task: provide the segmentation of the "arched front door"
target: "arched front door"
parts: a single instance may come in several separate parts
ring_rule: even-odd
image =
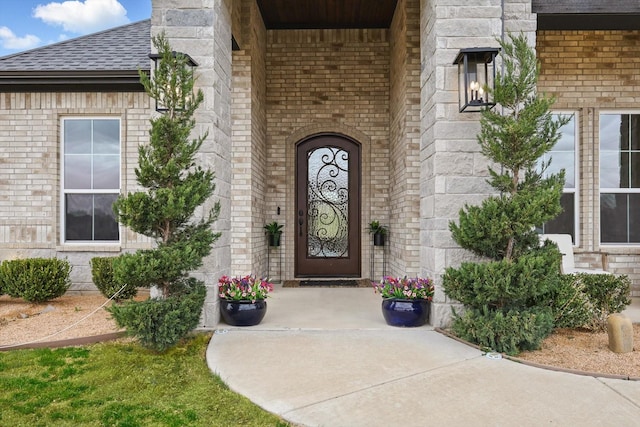
[[[361,264],[360,243],[360,147],[358,143],[341,135],[317,135],[299,142],[297,146],[296,211],[296,250],[295,272],[297,277],[359,277]]]

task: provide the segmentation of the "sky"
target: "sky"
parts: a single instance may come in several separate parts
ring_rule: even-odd
[[[126,24],[150,18],[151,14],[151,0],[0,0],[0,57],[39,47]]]

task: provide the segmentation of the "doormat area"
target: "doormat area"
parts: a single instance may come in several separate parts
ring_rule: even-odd
[[[369,287],[371,282],[367,279],[347,279],[325,280],[313,280],[287,280],[283,282],[283,287],[329,287],[327,288],[336,287]]]

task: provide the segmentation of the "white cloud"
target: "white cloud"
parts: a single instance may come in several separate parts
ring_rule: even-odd
[[[19,37],[11,30],[7,27],[3,26],[0,29],[0,43],[4,49],[18,50],[22,50],[29,49],[35,47],[40,43],[40,39],[34,35],[28,34],[23,37]]]
[[[63,33],[64,34],[59,34],[56,39],[50,39],[45,43],[43,43],[43,45],[47,45],[56,43],[68,40],[70,37],[67,35]]]
[[[121,25],[125,24],[129,22],[126,9],[116,0],[86,0],[82,1],[72,0],[61,2],[53,2],[43,5],[38,5],[33,11],[33,16],[40,19],[47,24],[55,26],[60,26],[66,31],[81,34],[86,34]]]

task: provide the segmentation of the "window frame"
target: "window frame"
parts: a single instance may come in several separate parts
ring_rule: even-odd
[[[574,213],[573,242],[574,247],[579,246],[580,242],[580,179],[580,165],[579,161],[580,157],[579,148],[580,144],[579,144],[581,132],[579,110],[552,110],[551,113],[554,116],[573,116],[574,124],[573,153],[574,185],[568,192],[566,187],[563,186],[562,194],[573,194],[573,209]],[[552,158],[552,165],[553,163],[553,149],[546,154]]]
[[[60,213],[60,240],[63,245],[97,245],[120,246],[122,238],[122,230],[120,224],[117,222],[118,232],[118,240],[67,240],[66,235],[66,211],[67,203],[66,198],[67,194],[85,194],[89,195],[108,194],[113,194],[120,195],[122,190],[123,173],[122,173],[123,139],[123,121],[120,116],[106,115],[92,115],[88,116],[74,115],[70,115],[60,117],[60,187],[60,201],[59,205]],[[65,126],[66,122],[75,120],[117,120],[118,124],[118,188],[104,189],[95,189],[91,188],[83,189],[66,189],[65,174],[65,147],[66,143],[65,138]],[[96,154],[91,152],[92,157]],[[94,226],[92,231],[95,231]]]
[[[597,142],[598,167],[597,170],[597,202],[598,224],[597,230],[598,234],[598,242],[600,247],[611,248],[640,248],[640,241],[636,243],[628,242],[623,243],[603,242],[601,230],[603,221],[601,207],[601,196],[603,192],[617,194],[640,194],[640,187],[636,188],[605,188],[601,187],[602,177],[601,171],[602,167],[602,158],[601,139],[600,135],[601,131],[601,115],[640,115],[640,109],[603,109],[598,111]]]

